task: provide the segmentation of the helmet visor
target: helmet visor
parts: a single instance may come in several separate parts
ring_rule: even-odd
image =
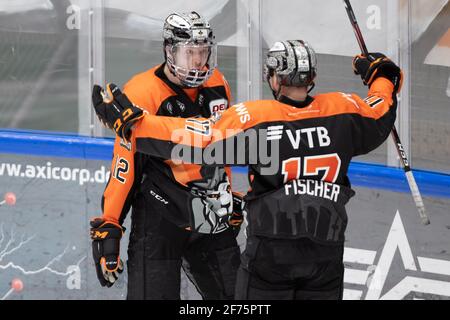
[[[204,43],[200,44],[190,43],[177,43],[169,48],[168,61],[177,75],[184,84],[191,86],[198,86],[208,79],[216,67],[217,63],[217,45],[214,43]]]

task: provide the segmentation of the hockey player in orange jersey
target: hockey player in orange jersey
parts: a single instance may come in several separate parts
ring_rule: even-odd
[[[230,170],[221,166],[201,166],[194,164],[176,164],[172,161],[146,155],[137,151],[135,142],[117,138],[114,147],[111,175],[103,195],[102,204],[103,216],[91,221],[93,244],[93,254],[99,280],[103,286],[112,286],[123,268],[120,258],[120,242],[123,232],[122,225],[128,211],[132,206],[130,238],[128,250],[128,286],[127,299],[180,299],[180,273],[182,267],[204,299],[229,299],[233,298],[240,253],[236,238],[242,218],[238,215],[232,215],[232,202],[240,200],[232,195]],[[163,30],[165,62],[135,76],[125,84],[124,91],[130,100],[153,115],[185,118],[195,116],[210,117],[213,112],[221,112],[229,107],[231,98],[229,86],[223,75],[216,67],[216,42],[209,22],[196,12],[172,14],[166,18]],[[93,98],[101,99],[99,87],[94,87]]]
[[[232,107],[220,116],[207,119],[190,119],[158,118],[142,113],[138,107],[131,104],[117,89],[113,94],[120,107],[116,110],[107,104],[97,104],[95,108],[98,116],[112,126],[116,123],[115,130],[118,135],[135,139],[136,148],[142,152],[166,159],[178,159],[188,163],[248,165],[250,189],[245,198],[248,224],[246,249],[242,255],[236,288],[236,299],[342,299],[344,270],[343,255],[347,217],[345,205],[354,194],[347,175],[348,167],[352,157],[367,153],[381,145],[392,129],[396,116],[396,95],[401,88],[402,72],[392,61],[382,54],[374,52],[367,57],[359,55],[353,58],[353,69],[370,89],[365,100],[354,94],[335,92],[310,96],[316,74],[316,55],[309,44],[300,40],[276,42],[269,51],[265,63],[265,72],[268,83],[274,94],[274,100],[248,101]]]

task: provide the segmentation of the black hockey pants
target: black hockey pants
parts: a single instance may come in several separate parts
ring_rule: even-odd
[[[139,195],[133,204],[132,221],[127,263],[128,273],[128,290],[127,299],[168,299],[172,300],[180,299],[180,274],[182,268],[196,287],[203,299],[233,299],[235,289],[236,275],[240,259],[240,252],[236,239],[236,231],[229,229],[221,233],[211,235],[195,233],[182,229],[165,219],[148,205]]]
[[[343,258],[343,244],[334,246],[317,244],[306,238],[296,239],[274,239],[262,237],[252,236],[247,239],[247,246],[242,256],[237,279],[235,300],[342,300],[344,271]]]

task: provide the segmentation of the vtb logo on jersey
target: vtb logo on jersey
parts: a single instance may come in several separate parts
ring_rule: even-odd
[[[228,106],[228,103],[226,99],[214,99],[216,100],[212,100],[209,104],[209,106],[211,114],[213,114],[217,112],[222,112],[226,110]]]
[[[289,129],[283,130],[285,126],[281,125],[274,126],[269,126],[267,129],[267,140],[281,140],[285,131],[292,146],[295,150],[299,149],[301,140],[305,140],[309,148],[322,147],[326,147],[331,144],[331,140],[328,134],[328,130],[324,127],[316,127],[306,128],[294,130]]]

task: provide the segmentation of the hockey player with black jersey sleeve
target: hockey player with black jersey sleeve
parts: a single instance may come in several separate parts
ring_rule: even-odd
[[[248,224],[246,249],[242,255],[236,288],[236,299],[342,299],[344,270],[343,255],[347,217],[345,205],[354,194],[347,176],[348,167],[352,157],[367,153],[381,145],[392,129],[396,116],[396,95],[401,88],[402,72],[392,61],[382,54],[373,52],[369,57],[357,56],[353,59],[353,69],[369,87],[368,96],[364,99],[354,94],[335,92],[310,96],[317,70],[315,53],[309,44],[300,40],[276,42],[269,51],[265,63],[265,72],[268,83],[274,94],[274,100],[248,101],[232,107],[220,116],[209,119],[188,119],[158,118],[145,114],[133,127],[115,131],[126,138],[130,135],[136,142],[136,148],[142,152],[166,159],[179,159],[187,162],[202,163],[221,150],[225,150],[222,157],[215,157],[216,165],[223,163],[249,166],[250,189],[245,198]],[[120,118],[125,105],[118,109],[109,108],[104,112],[97,112],[100,118]],[[261,149],[272,151],[271,165],[275,170],[269,170]]]
[[[128,250],[128,286],[127,299],[180,299],[180,273],[182,267],[204,299],[233,299],[240,252],[236,239],[241,219],[232,211],[233,195],[231,191],[231,170],[222,166],[201,166],[197,164],[179,164],[141,153],[136,148],[135,140],[126,141],[118,136],[115,141],[111,175],[102,198],[103,216],[92,221],[93,254],[100,283],[104,286],[112,286],[123,268],[119,255],[119,246],[123,231],[122,225],[131,206],[132,208],[130,238]],[[130,109],[121,119],[110,124],[111,129],[137,120],[136,112],[160,116],[184,118],[196,116],[208,117],[229,107],[231,96],[228,84],[221,72],[216,67],[216,43],[210,23],[196,12],[171,14],[166,18],[163,30],[165,62],[135,76],[125,84],[124,89]],[[116,96],[121,91],[114,85],[108,89],[116,101],[104,102],[100,86],[93,86],[93,102],[98,110],[110,106],[119,107],[122,100]]]

